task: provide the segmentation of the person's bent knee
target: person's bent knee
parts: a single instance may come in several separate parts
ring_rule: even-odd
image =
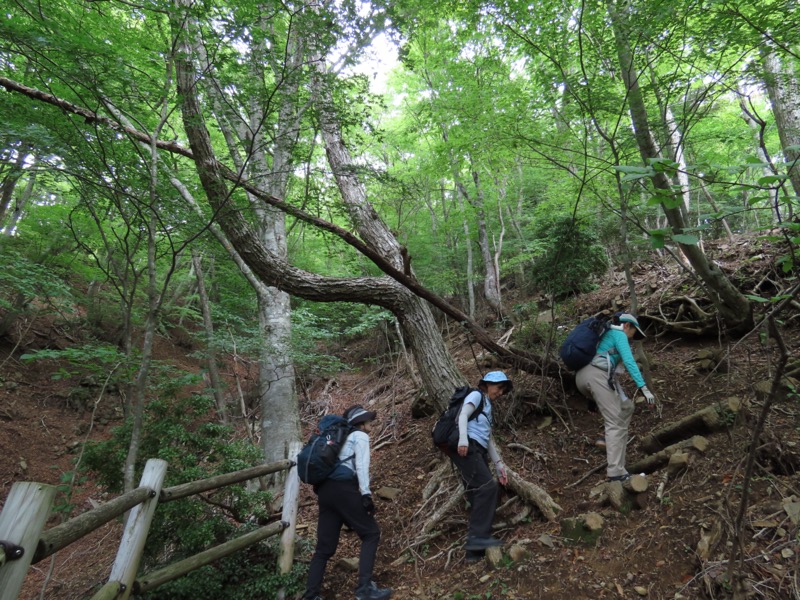
[[[317,548],[314,553],[312,558],[322,559],[326,561],[328,560],[335,554],[336,548],[332,550],[328,548]]]
[[[366,531],[361,534],[360,538],[362,542],[379,542],[381,535],[380,529],[377,528],[373,530],[371,529]]]

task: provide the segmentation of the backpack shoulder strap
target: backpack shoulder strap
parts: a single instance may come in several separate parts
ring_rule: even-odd
[[[475,390],[481,394],[481,399],[475,411],[469,416],[468,421],[474,420],[478,418],[482,414],[485,403],[485,396],[483,392],[479,390]]]

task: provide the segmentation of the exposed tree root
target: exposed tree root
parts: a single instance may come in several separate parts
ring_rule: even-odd
[[[508,483],[507,487],[519,495],[525,501],[535,506],[547,521],[556,521],[556,514],[562,510],[560,506],[540,487],[526,480],[506,465],[506,470],[508,477]]]
[[[415,520],[424,515],[429,515],[418,530],[420,534],[408,543],[403,553],[426,543],[439,536],[446,527],[447,519],[464,496],[464,489],[449,460],[445,459],[434,470],[423,491],[422,503],[413,516]],[[506,467],[509,480],[507,488],[517,494],[498,511],[505,512],[514,502],[522,502],[522,507],[516,514],[505,522],[496,525],[505,527],[515,525],[527,518],[531,512],[531,506],[535,507],[547,521],[555,521],[556,513],[562,509],[542,488],[524,479],[510,468]]]

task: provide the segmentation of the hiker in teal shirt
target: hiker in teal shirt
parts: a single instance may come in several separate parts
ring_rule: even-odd
[[[631,351],[629,339],[639,340],[645,337],[636,318],[632,314],[622,313],[614,316],[611,327],[602,337],[595,356],[589,364],[578,371],[576,375],[576,384],[581,394],[594,399],[604,419],[605,427],[605,441],[607,457],[607,476],[610,481],[619,480],[624,481],[630,477],[625,466],[629,424],[634,410],[634,403],[626,394],[622,386],[617,380],[616,368],[621,362],[649,404],[655,404],[655,398],[648,388]]]

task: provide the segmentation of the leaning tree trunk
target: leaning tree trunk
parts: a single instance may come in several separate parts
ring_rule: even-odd
[[[703,283],[711,301],[717,310],[725,326],[734,334],[742,334],[753,328],[752,308],[749,301],[735,287],[717,265],[711,261],[697,245],[677,242],[679,247]],[[627,91],[629,108],[640,155],[645,163],[660,156],[650,127],[643,95],[638,83],[638,73],[634,63],[627,32],[629,27],[623,6],[617,7],[612,0],[608,5],[622,77]],[[687,229],[679,201],[662,202],[661,206],[674,235],[681,235]],[[658,193],[670,199],[674,196],[670,180],[664,172],[657,172],[651,179]]]
[[[10,168],[4,173],[0,172],[2,179],[0,185],[0,228],[9,231],[13,228],[5,223],[9,214],[13,213],[14,209],[12,203],[17,184],[25,173],[25,163],[29,160],[30,156],[27,149],[20,148],[17,152],[17,156],[16,160],[11,162]],[[36,171],[32,169],[27,172],[32,175]],[[32,176],[28,181],[33,181]]]
[[[191,250],[193,268],[197,282],[198,296],[206,339],[206,345],[208,374],[210,386],[221,422],[227,424],[229,420],[228,411],[225,401],[215,345],[215,336],[210,304],[205,283],[205,278],[202,268],[202,260],[196,249]]]
[[[266,247],[240,211],[233,208],[223,166],[216,159],[195,87],[195,72],[182,24],[174,22],[178,47],[176,63],[176,78],[181,99],[183,121],[200,181],[220,226],[242,259],[263,283],[307,299],[326,302],[337,301],[360,302],[385,307],[397,317],[414,353],[424,385],[437,407],[443,407],[455,384],[464,382],[456,367],[436,326],[427,303],[394,279],[369,277],[335,278],[321,276],[292,267],[283,257]],[[402,249],[381,223],[375,227],[370,227],[370,222],[378,217],[374,210],[366,201],[358,205],[361,195],[348,192],[346,186],[356,184],[355,179],[339,171],[340,188],[344,188],[343,195],[355,202],[349,207],[367,243],[381,253],[402,262]]]
[[[320,123],[327,156],[349,216],[363,239],[396,268],[404,270],[408,275],[414,276],[407,250],[401,245],[368,201],[365,188],[356,174],[355,165],[342,137],[332,97],[325,81],[324,60],[314,60],[315,74],[312,86],[319,110]],[[429,304],[420,298],[415,297],[406,301],[401,312],[394,312],[415,358],[423,384],[434,398],[434,406],[444,408],[443,400],[449,396],[454,386],[463,383],[463,377],[459,372],[436,325]]]

